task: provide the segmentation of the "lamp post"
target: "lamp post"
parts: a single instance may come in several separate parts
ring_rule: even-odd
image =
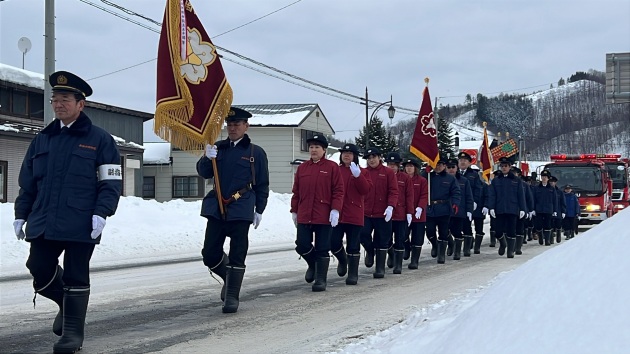
[[[365,152],[369,147],[369,128],[371,120],[373,119],[377,111],[385,105],[390,104],[388,111],[388,115],[390,119],[393,119],[395,114],[395,109],[392,104],[393,100],[393,96],[390,96],[390,100],[382,103],[375,107],[370,117],[369,114],[369,109],[368,102],[369,104],[368,95],[368,90],[366,86],[365,98],[366,114],[365,113],[366,118],[366,122],[365,129],[366,127],[365,142]]]

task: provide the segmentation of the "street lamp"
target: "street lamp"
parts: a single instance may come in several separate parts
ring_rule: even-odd
[[[378,110],[387,104],[390,104],[389,108],[387,109],[390,120],[394,118],[395,112],[396,111],[393,105],[393,96],[390,95],[390,100],[386,102],[380,104],[375,108],[369,117],[369,109],[368,102],[369,104],[368,95],[368,90],[366,86],[365,100],[366,110],[366,122],[365,149],[366,152],[369,147],[369,126],[371,121],[374,117]]]

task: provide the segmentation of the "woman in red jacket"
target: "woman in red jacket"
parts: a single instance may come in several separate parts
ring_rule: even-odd
[[[391,221],[393,210],[398,198],[398,190],[396,177],[393,171],[382,164],[381,159],[381,151],[377,148],[373,147],[368,149],[364,157],[368,163],[367,173],[373,184],[373,187],[365,197],[364,222],[364,226],[359,237],[366,252],[365,265],[369,268],[374,265],[374,258],[376,254],[376,266],[374,274],[374,278],[383,278],[387,251],[392,233],[392,225]],[[371,237],[374,230],[374,238]]]
[[[415,210],[413,218],[407,234],[407,238],[405,242],[405,254],[410,253],[411,258],[408,269],[418,269],[418,263],[423,243],[425,233],[426,219],[425,210],[428,204],[428,187],[427,180],[420,175],[420,164],[414,160],[408,159],[403,162],[405,173],[411,177],[414,193],[414,202]],[[411,236],[411,240],[409,242],[409,236]]]
[[[333,254],[338,260],[337,272],[339,276],[344,276],[348,274],[346,281],[346,285],[356,285],[358,280],[358,268],[360,257],[360,244],[359,235],[364,223],[364,196],[369,192],[372,187],[372,183],[367,174],[367,171],[359,167],[359,151],[355,144],[347,144],[340,150],[341,154],[339,167],[344,185],[345,194],[343,204],[343,208],[340,213],[340,218],[339,225],[333,229],[331,240],[331,249]],[[346,237],[346,249],[344,249],[343,242],[344,233]]]
[[[308,266],[304,279],[309,283],[315,281],[312,286],[312,291],[325,291],[330,257],[329,254],[332,228],[338,225],[339,217],[339,211],[343,209],[344,187],[339,167],[336,163],[325,158],[325,154],[328,143],[325,136],[319,134],[307,139],[311,158],[300,165],[295,174],[291,204],[292,217],[297,229],[296,244],[296,252],[304,258]]]
[[[398,195],[397,202],[394,208],[392,219],[392,229],[394,238],[393,251],[389,254],[392,259],[393,274],[401,274],[402,270],[402,264],[404,253],[404,242],[407,238],[407,230],[411,223],[413,214],[415,210],[414,200],[414,192],[410,177],[405,173],[400,170],[400,164],[403,160],[398,152],[390,152],[386,159],[387,165],[395,174],[397,181]]]

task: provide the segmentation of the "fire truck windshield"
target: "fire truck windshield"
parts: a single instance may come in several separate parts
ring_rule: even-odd
[[[609,174],[613,182],[613,189],[622,189],[626,187],[628,182],[628,178],[625,167],[623,163],[613,163],[605,162],[608,169]]]
[[[602,193],[604,190],[600,168],[592,166],[569,166],[552,164],[547,166],[547,169],[551,171],[552,176],[558,178],[557,186],[561,188],[565,185],[570,184],[572,185],[575,192],[597,193]]]

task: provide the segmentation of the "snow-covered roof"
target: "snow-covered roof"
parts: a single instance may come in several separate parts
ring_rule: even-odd
[[[44,90],[45,83],[43,74],[38,73],[25,70],[4,64],[0,63],[0,80],[6,81],[18,84],[25,86],[39,89]]]
[[[171,144],[167,142],[151,142],[149,143],[145,143],[144,146],[145,150],[143,156],[143,164],[147,165],[151,165],[170,164]]]
[[[248,121],[251,126],[298,126],[312,112],[317,108],[317,104],[262,104],[260,105],[236,105],[234,106],[246,110],[252,114],[252,116]]]

